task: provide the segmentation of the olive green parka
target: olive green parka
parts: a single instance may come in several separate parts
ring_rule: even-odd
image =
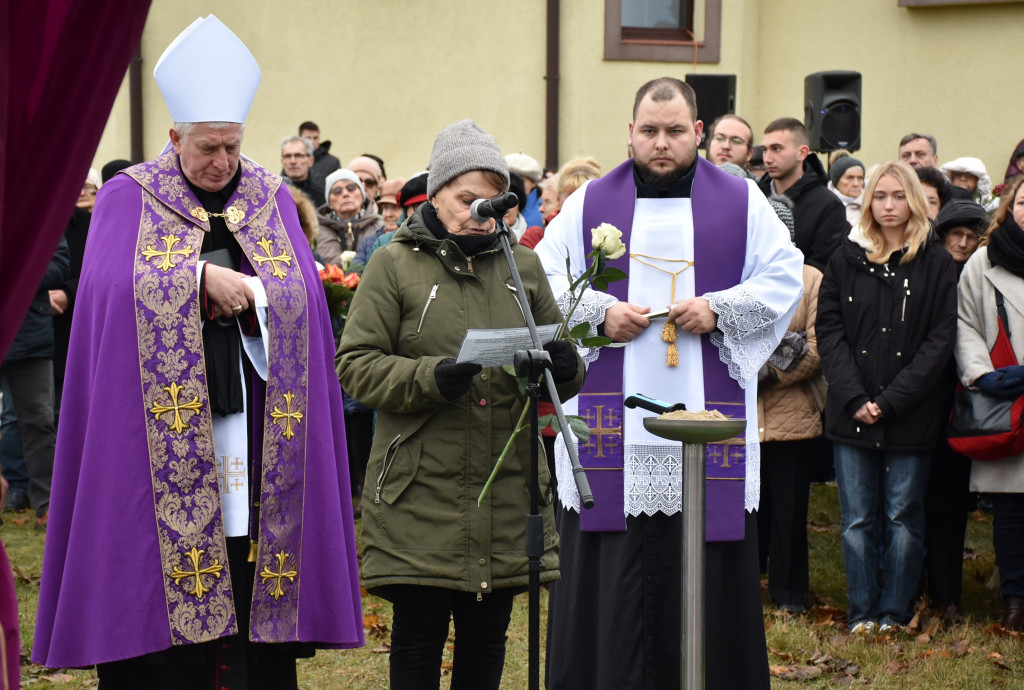
[[[377,409],[378,417],[363,493],[361,574],[366,589],[397,584],[413,584],[480,593],[528,584],[528,562],[525,555],[526,516],[529,511],[529,433],[522,433],[480,507],[476,500],[523,410],[517,381],[500,367],[486,367],[475,376],[469,392],[450,402],[438,390],[433,369],[445,358],[457,356],[467,330],[524,327],[525,321],[500,244],[468,259],[453,241],[436,239],[417,212],[398,230],[391,243],[374,252],[353,300],[336,362],[341,385],[348,394]],[[533,251],[513,243],[513,252],[538,326],[563,320],[540,263]],[[545,526],[542,583],[558,579],[557,536],[553,522],[551,479],[545,461],[540,462],[541,503]],[[579,360],[576,379],[557,388],[563,400],[579,392],[585,372]]]

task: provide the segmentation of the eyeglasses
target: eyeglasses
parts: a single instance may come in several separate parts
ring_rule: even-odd
[[[304,159],[309,158],[308,154],[302,153],[291,153],[287,154],[283,154],[282,157],[283,160]]]
[[[83,187],[82,193],[92,195],[96,195],[98,190],[95,186],[87,185]]]
[[[376,187],[378,183],[375,178],[369,177],[371,178],[360,178],[365,188]]]
[[[748,146],[747,141],[741,137],[736,136],[728,137],[725,135],[717,132],[713,137],[713,141],[720,144],[728,140],[732,146]]]
[[[343,192],[354,193],[359,190],[358,185],[354,184],[349,184],[342,186],[334,186],[330,191],[330,195],[333,196],[341,195]]]

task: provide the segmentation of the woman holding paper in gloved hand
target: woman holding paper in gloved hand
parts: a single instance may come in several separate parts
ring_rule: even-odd
[[[362,575],[366,589],[394,603],[391,657],[391,688],[436,687],[450,618],[454,618],[456,635],[452,688],[498,688],[504,663],[505,639],[514,594],[526,590],[529,564],[525,555],[525,517],[529,511],[529,434],[521,434],[479,507],[476,502],[522,411],[518,381],[500,368],[454,361],[468,329],[523,328],[526,322],[492,220],[477,222],[469,214],[472,201],[495,197],[508,189],[508,167],[495,140],[469,119],[447,126],[437,137],[429,162],[428,202],[399,229],[390,244],[376,252],[353,300],[336,362],[344,390],[379,411],[363,496]],[[513,243],[513,251],[537,325],[556,323],[562,319],[537,256],[530,250]],[[577,393],[585,371],[573,345],[563,340],[546,345],[553,363],[551,374],[563,399]],[[546,463],[541,462],[540,477],[545,533],[542,583],[557,579],[557,538],[552,517],[550,479]]]

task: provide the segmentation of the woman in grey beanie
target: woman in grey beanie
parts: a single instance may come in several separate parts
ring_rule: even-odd
[[[485,497],[477,500],[523,409],[516,379],[499,368],[455,360],[468,329],[522,328],[525,324],[509,269],[497,239],[494,220],[474,221],[469,210],[473,200],[491,198],[509,189],[508,167],[495,140],[470,119],[447,126],[436,138],[428,167],[427,200],[396,232],[391,242],[373,253],[352,303],[336,361],[343,390],[377,409],[376,431],[363,489],[361,574],[366,589],[391,601],[394,609],[389,681],[393,689],[438,687],[441,657],[452,618],[456,635],[451,687],[496,690],[500,686],[513,596],[529,583],[524,517],[529,511],[529,434],[520,435]],[[537,255],[515,243],[512,250],[537,324],[557,323],[563,320]],[[551,375],[563,400],[575,394],[582,385],[584,369],[575,348],[565,340],[547,344],[553,363]],[[542,583],[558,579],[557,540],[550,500],[544,508],[544,547]],[[546,462],[540,464],[541,495],[551,497],[551,479]]]
[[[846,149],[838,149],[830,155],[829,177],[830,181],[828,186],[844,204],[848,221],[852,227],[856,227],[860,220],[863,206],[863,195],[865,175],[865,168],[863,162],[853,157]]]

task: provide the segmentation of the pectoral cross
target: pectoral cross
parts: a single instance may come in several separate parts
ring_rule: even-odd
[[[284,394],[286,405],[286,411],[281,411],[277,405],[270,414],[276,423],[284,422],[285,429],[282,435],[289,440],[295,435],[292,429],[292,420],[294,419],[297,425],[302,419],[302,415],[298,408],[293,411],[291,406],[295,396],[290,392]]]
[[[156,258],[162,257],[157,267],[165,272],[175,265],[171,260],[174,255],[185,257],[190,256],[195,250],[189,246],[177,250],[173,248],[182,240],[172,235],[166,235],[159,238],[165,243],[165,249],[161,251],[153,248],[153,245],[149,245],[140,253],[145,257],[147,261],[151,261]]]
[[[293,569],[285,569],[286,561],[289,555],[286,552],[282,551],[275,554],[279,570],[278,572],[273,572],[266,565],[260,574],[265,586],[273,579],[274,585],[270,594],[277,600],[285,594],[282,585],[285,577],[292,583],[297,575],[297,571]]]
[[[594,457],[599,458],[604,458],[604,445],[606,435],[610,446],[620,439],[622,430],[621,422],[619,426],[604,426],[604,421],[602,414],[605,406],[599,405],[594,407],[584,416],[591,430],[591,437],[587,444],[588,450],[592,449],[595,437],[597,450]],[[608,411],[608,424],[615,424],[615,411]]]
[[[155,402],[149,411],[158,418],[162,415],[170,412],[174,413],[173,424],[169,424],[169,428],[178,434],[190,424],[184,421],[181,416],[181,410],[187,410],[196,413],[202,409],[202,404],[199,400],[198,396],[194,396],[192,400],[186,403],[178,403],[178,395],[184,388],[173,382],[170,387],[161,388],[170,395],[171,401],[171,405],[165,405]]]
[[[200,568],[200,563],[205,550],[198,550],[194,547],[184,555],[192,562],[192,571],[182,570],[176,565],[170,576],[177,584],[181,584],[181,580],[195,577],[195,586],[192,592],[198,599],[202,599],[206,592],[211,590],[204,586],[201,579],[203,575],[212,575],[219,579],[224,568],[217,559],[213,559],[213,564],[204,568]]]
[[[257,243],[265,252],[265,256],[261,256],[254,253],[252,258],[261,265],[266,262],[270,261],[272,275],[283,280],[287,273],[277,264],[280,262],[286,265],[290,266],[292,259],[284,250],[276,256],[272,256],[272,245],[274,241],[268,238],[264,238]]]

